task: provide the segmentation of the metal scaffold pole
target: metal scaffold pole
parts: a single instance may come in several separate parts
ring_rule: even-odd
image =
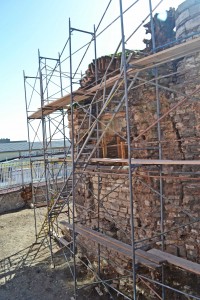
[[[96,28],[94,24],[94,32],[93,36],[94,44],[95,65],[95,81],[96,85],[98,81],[98,73],[97,56],[97,51],[96,34]],[[99,232],[100,230],[100,177],[98,173],[98,180],[97,185],[98,183],[97,203],[97,216],[98,220],[97,227]],[[100,259],[101,253],[100,244],[98,244],[98,270],[97,272],[99,277],[100,277],[101,267],[101,257]],[[97,142],[99,139],[99,121],[97,124],[97,130],[96,134]],[[99,104],[97,101],[96,106],[96,116],[98,116],[99,112]],[[97,149],[97,153],[96,154],[98,158],[99,156],[99,146]],[[97,170],[99,167],[100,166],[97,166]]]
[[[75,212],[75,152],[74,154],[75,149],[74,138],[75,138],[74,133],[74,112],[73,91],[73,84],[72,79],[73,81],[72,64],[72,48],[71,33],[72,35],[71,22],[69,18],[69,51],[70,71],[70,89],[71,97],[70,95],[71,123],[71,151],[72,171],[72,223],[73,231],[72,235],[73,243],[73,252],[74,272],[73,274],[74,278],[74,296],[76,300],[77,298],[77,288],[76,267],[76,252],[75,254],[76,248],[76,239]]]
[[[30,134],[29,126],[28,111],[28,103],[26,87],[26,80],[25,71],[23,71],[24,85],[25,104],[26,110],[26,117],[27,129],[28,137],[29,155],[30,170],[31,174],[31,181],[32,185],[31,185],[33,201],[34,217],[35,235],[36,239],[37,237],[37,232],[38,234],[37,225],[36,209],[35,202],[35,196],[33,182],[33,171],[31,157],[31,148],[30,143],[31,145]],[[35,81],[37,79],[36,77]]]
[[[163,51],[158,51],[160,41],[156,34],[157,27],[161,26],[152,15],[162,1],[152,8],[152,0],[146,1],[148,15],[126,40],[125,37],[125,14],[130,7],[123,10],[127,2],[119,0],[119,15],[100,32],[98,30],[105,13],[98,26],[93,28],[93,32],[73,28],[69,18],[69,37],[63,49],[56,59],[41,57],[38,51],[39,65],[40,93],[41,109],[28,116],[28,102],[26,92],[26,78],[24,72],[24,87],[28,123],[32,118],[41,123],[42,133],[44,172],[39,188],[43,187],[46,199],[47,213],[45,220],[48,226],[45,235],[50,243],[51,258],[53,263],[52,241],[58,241],[73,278],[72,299],[79,299],[81,290],[89,286],[95,286],[113,300],[116,295],[125,299],[135,300],[140,297],[140,292],[149,293],[154,297],[164,300],[174,293],[186,295],[186,291],[178,291],[167,278],[166,261],[172,268],[187,265],[185,270],[189,271],[190,261],[185,259],[178,265],[182,258],[177,254],[173,256],[175,263],[167,260],[162,256],[170,256],[167,246],[175,246],[178,254],[180,243],[187,241],[182,239],[180,233],[193,225],[196,231],[200,216],[192,213],[189,206],[183,207],[183,201],[178,194],[179,180],[182,190],[185,182],[190,189],[190,179],[197,183],[199,172],[193,170],[200,164],[199,160],[177,160],[180,149],[175,149],[172,155],[168,148],[181,141],[183,147],[185,140],[190,147],[189,137],[177,136],[175,116],[183,114],[175,111],[189,100],[198,101],[199,85],[192,91],[182,90],[171,81],[172,76],[184,76],[184,68],[173,69],[171,65],[178,60],[179,64],[190,55],[199,52],[199,42],[192,41]],[[97,56],[97,38],[118,20],[120,22],[121,30],[118,45],[112,55]],[[130,50],[127,58],[128,41],[147,19],[151,21],[144,26],[151,34],[151,41],[147,40],[147,48],[140,51]],[[93,38],[86,45],[73,52],[73,38],[76,31],[80,34],[89,35]],[[54,156],[51,151],[55,132],[63,136],[62,157],[59,152]],[[85,66],[85,59],[90,52],[90,45],[94,46],[92,60],[80,81],[80,85],[76,90],[74,86],[78,83],[81,65]],[[93,279],[86,283],[79,279],[79,261],[91,275]],[[64,173],[60,175],[53,169],[62,162]],[[86,46],[87,48],[79,62],[79,56],[75,55]],[[48,58],[56,62],[55,69],[47,62]],[[68,42],[67,59],[62,57]],[[164,118],[170,134],[165,134]],[[176,191],[167,192],[171,185],[175,186]],[[37,237],[36,215],[35,211],[35,228]],[[70,138],[67,137],[68,131],[69,122]],[[188,196],[186,190],[181,197]],[[200,275],[200,266],[196,267]],[[136,0],[131,6],[140,2]],[[112,1],[109,1],[106,12]],[[68,140],[71,146],[67,149]],[[71,168],[69,173],[68,167],[69,163]],[[67,67],[64,73],[65,62]],[[188,253],[185,244],[185,253]],[[185,215],[189,220],[185,221]]]
[[[161,236],[162,250],[163,252],[165,248],[164,239],[164,235],[162,234],[164,231],[164,207],[163,190],[162,169],[162,165],[160,165],[159,168],[159,176],[160,176],[159,180],[160,210],[160,230],[162,235]],[[153,53],[156,53],[156,45],[155,32],[153,15],[152,10],[152,0],[149,0],[150,17],[151,29],[152,49]],[[156,97],[156,110],[158,120],[160,117],[160,105],[161,107],[159,94],[158,77],[158,69],[156,66],[154,69]],[[162,140],[161,131],[161,125],[159,121],[157,124],[158,144],[158,154],[160,161],[162,158],[162,149],[161,138]],[[162,266],[162,283],[166,282],[165,281],[164,270],[164,266]],[[165,300],[165,288],[163,284],[162,289],[162,299]]]
[[[134,218],[134,200],[133,189],[132,174],[131,157],[132,159],[131,152],[131,147],[130,128],[129,107],[128,98],[128,94],[127,73],[127,67],[126,58],[125,41],[124,28],[123,15],[122,0],[119,0],[120,10],[121,29],[122,49],[122,66],[124,73],[124,96],[126,115],[127,138],[128,154],[128,164],[129,168],[128,172],[129,184],[129,188],[130,192],[129,197],[130,202],[131,220],[131,232],[132,254],[132,266],[133,276],[132,274],[133,282],[133,299],[136,300],[137,296],[136,289],[136,271],[135,264],[136,266],[135,251],[135,239]]]
[[[52,230],[51,217],[49,213],[50,207],[50,199],[49,180],[49,173],[48,169],[49,167],[48,163],[47,144],[46,122],[45,117],[43,114],[44,98],[43,79],[41,65],[41,59],[40,52],[38,49],[39,74],[40,82],[40,95],[41,99],[42,119],[42,130],[43,146],[43,150],[44,168],[45,182],[46,196],[45,194],[46,199],[47,211],[47,217],[48,223],[47,225],[48,229],[49,246],[50,250],[51,260],[52,266],[54,266],[53,256],[52,243]],[[42,229],[45,230],[45,228]]]
[[[64,108],[62,108],[62,126],[64,142],[64,157],[66,158],[68,153],[66,147],[66,131],[65,118],[66,114],[65,113]],[[61,61],[61,57],[60,53],[58,54],[59,60],[58,58],[59,69],[60,85],[60,94],[62,98],[63,96],[63,89],[62,74]],[[64,162],[64,181],[66,180],[67,174],[67,164],[68,163]],[[69,203],[68,205],[68,211],[69,209]]]

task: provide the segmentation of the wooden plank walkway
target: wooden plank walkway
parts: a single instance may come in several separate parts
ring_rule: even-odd
[[[131,164],[134,165],[200,165],[200,160],[171,160],[153,159],[131,159]],[[128,159],[112,158],[92,158],[91,157],[90,162],[96,163],[97,162],[105,164],[113,164],[113,165],[117,163],[118,164],[120,163],[128,165]]]
[[[102,233],[93,230],[84,226],[80,225],[75,225],[75,231],[88,239],[89,239],[101,245],[118,253],[123,255],[132,260],[132,246],[110,237]],[[166,262],[166,260],[167,259],[158,257],[155,255],[138,249],[135,252],[136,263],[142,265],[151,269],[155,269],[160,267],[162,263]],[[60,222],[61,226],[62,226],[66,227],[72,230],[73,228],[72,224],[69,224],[69,223],[65,221]]]
[[[183,258],[178,257],[174,255],[161,251],[157,249],[152,249],[147,252],[147,253],[151,253],[151,254],[155,255],[161,259],[165,259],[168,263],[190,272],[194,273],[198,275],[200,275],[200,264],[195,263]]]

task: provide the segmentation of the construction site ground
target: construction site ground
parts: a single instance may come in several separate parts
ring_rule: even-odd
[[[4,214],[0,216],[0,243],[1,247],[0,256],[0,300],[9,300],[13,299],[18,300],[46,300],[67,299],[71,300],[74,295],[73,284],[73,280],[69,269],[66,264],[62,251],[58,246],[54,245],[55,268],[51,264],[50,253],[48,247],[42,247],[35,258],[33,254],[36,249],[32,250],[31,246],[35,240],[34,215],[34,211],[31,209],[24,209],[20,211]],[[87,289],[85,288],[80,291],[78,297],[79,300],[88,299],[102,299],[90,284]],[[80,275],[80,281],[84,279],[84,283],[87,283],[87,276],[85,275],[83,270],[78,268],[77,271]],[[45,214],[45,209],[41,208],[41,216]],[[103,299],[111,299],[105,295]],[[91,279],[92,278],[88,278],[88,284]]]

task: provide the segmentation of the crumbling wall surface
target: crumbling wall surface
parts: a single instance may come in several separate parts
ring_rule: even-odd
[[[153,69],[140,73],[134,85],[128,93],[132,158],[159,159],[159,145],[162,150],[161,159],[180,160],[192,160],[200,158],[199,145],[200,134],[199,130],[200,118],[199,90],[200,84],[199,78],[200,74],[200,53],[195,53],[182,59],[159,66],[157,70]],[[174,254],[200,263],[200,245],[199,222],[195,222],[200,218],[199,197],[200,192],[199,179],[199,167],[194,165],[181,165],[163,165],[161,169],[160,165],[148,166],[134,166],[133,178],[134,219],[135,239],[139,248],[146,249],[153,247],[161,247],[161,199],[163,203],[163,227],[165,233],[164,242],[166,251]],[[82,169],[76,171],[81,174],[80,180],[76,188],[76,212],[77,222],[126,243],[131,245],[131,225],[130,194],[127,169],[122,167],[118,172],[113,172],[108,165],[103,167],[95,166],[90,170],[86,168],[83,176]],[[197,29],[195,16],[193,26],[189,27],[195,14],[195,9],[200,10],[200,1],[190,0],[180,5],[176,14],[177,18],[177,38],[193,32]],[[120,274],[125,274],[123,269],[130,268],[130,261],[104,247],[100,247],[101,255],[113,262],[113,268]],[[74,115],[76,139],[82,144],[86,137],[89,124],[88,116],[79,131],[79,127],[85,115],[83,111],[77,110]],[[78,234],[77,239],[87,253],[97,261],[97,250],[99,246]],[[104,115],[114,111],[114,105],[119,102],[122,96],[121,90],[119,94],[115,94]],[[121,135],[126,137],[126,125],[125,121],[116,123],[121,126],[113,128]],[[167,114],[160,122],[160,144],[157,124],[151,127],[158,117]],[[160,185],[161,181],[163,195],[160,197]],[[104,157],[112,157],[108,151]],[[175,110],[168,111],[180,103]],[[187,17],[188,10],[192,17]],[[159,102],[160,112],[158,110],[157,102]],[[104,268],[106,273],[106,262],[104,262]],[[123,112],[124,106],[119,112]]]
[[[188,95],[198,88],[198,60],[199,54],[178,61],[173,64],[167,64],[157,70],[158,76],[159,92],[157,97],[155,86],[148,83],[137,89],[137,85],[141,84],[142,80],[152,80],[154,74],[148,73],[142,74],[142,79],[138,80],[137,84],[135,89],[129,94],[131,127],[133,155],[134,158],[149,158],[147,159],[159,158],[158,145],[158,129],[156,125],[148,129],[157,119],[157,109],[156,98],[158,97],[160,105],[160,116],[164,115],[168,111],[175,105],[184,98],[184,94]],[[164,213],[164,231],[170,231],[165,237],[165,242],[166,250],[171,252],[191,259],[200,261],[198,223],[193,224],[191,228],[185,227],[172,231],[172,229],[191,222],[195,218],[199,218],[200,214],[198,206],[199,199],[198,195],[199,187],[198,179],[195,174],[198,170],[198,166],[162,166],[162,173],[163,197]],[[162,159],[182,160],[187,159],[199,159],[199,138],[198,125],[200,121],[199,114],[199,92],[193,95],[196,100],[188,97],[185,102],[169,114],[160,122],[161,136]],[[159,188],[160,184],[159,180],[159,166],[144,166],[137,169],[135,175],[136,179],[133,189],[136,200],[138,197],[140,204],[135,211],[135,215],[139,220],[141,225],[140,238],[151,237],[151,234],[159,235],[161,218]],[[162,76],[173,73],[177,74],[162,78]],[[167,91],[161,87],[171,88],[172,91]],[[155,245],[159,246],[159,242],[154,239]],[[176,89],[178,93],[171,92]]]
[[[130,243],[129,235],[130,227],[130,214],[128,202],[128,194],[126,190],[127,186],[126,180],[117,174],[113,175],[112,173],[104,174],[105,173],[97,174],[94,168],[80,176],[82,180],[79,178],[80,181],[76,189],[76,219],[77,223],[101,232],[111,237],[125,241]],[[129,263],[129,259],[119,254],[80,235],[78,235],[77,238],[79,256],[84,257],[86,255],[94,265],[92,266],[98,266],[98,250],[101,257],[101,274],[107,277],[111,276],[114,270],[120,274],[127,275],[127,270]],[[121,184],[124,183],[124,188],[122,192]],[[113,192],[113,184],[115,188]],[[119,202],[115,200],[119,198]]]
[[[102,232],[131,245],[130,208],[129,185],[126,174],[103,173],[99,175],[95,171],[86,173],[78,185],[76,193],[77,221],[93,229],[97,228]],[[165,237],[166,250],[172,253],[195,260],[200,261],[198,223],[192,225],[192,229],[186,226],[171,232],[171,229],[183,225],[200,216],[198,205],[199,184],[190,178],[186,173],[190,172],[194,173],[198,171],[197,166],[162,166],[162,172],[164,219],[164,231],[170,231]],[[159,166],[142,166],[135,168],[133,175],[134,215],[135,240],[147,240],[137,245],[146,249],[160,245],[161,221],[161,214],[159,188],[160,188]],[[144,80],[154,80],[154,72],[144,72],[140,77],[129,94],[131,128],[132,152],[134,158],[159,159],[157,125],[144,132],[157,118],[156,90],[155,85],[147,84]],[[161,134],[162,158],[175,160],[194,159],[199,159],[198,140],[199,109],[194,109],[200,104],[189,97],[185,103],[169,114],[160,122]],[[158,84],[167,88],[176,89],[180,92],[188,94],[194,91],[197,85],[189,63],[190,58],[173,63],[169,63],[158,69]],[[181,100],[183,96],[160,87],[158,96],[160,104],[160,116],[165,113]],[[86,249],[94,250],[93,242],[86,241]],[[75,118],[82,118],[82,114],[77,113]],[[167,74],[173,74],[178,70],[178,74],[166,77]],[[79,238],[84,246],[84,238]],[[153,239],[155,235],[159,236]],[[144,83],[141,89],[142,82]]]
[[[164,45],[168,47],[170,47],[170,45],[166,45],[170,42],[175,39],[175,33],[174,29],[175,25],[175,10],[174,8],[170,8],[166,13],[166,17],[164,20],[157,12],[153,18],[154,31],[155,35],[155,39],[156,49],[158,46],[158,51],[162,49]],[[148,40],[149,39],[145,39],[143,40],[146,45],[146,51],[152,51],[152,39]],[[148,22],[148,23],[143,26],[146,30],[146,34],[150,33],[151,34],[152,34],[151,25],[151,21]]]
[[[198,52],[184,58],[177,63],[177,81],[176,88],[179,92],[183,92],[186,96],[186,101],[169,115],[174,121],[175,127],[178,133],[179,147],[182,153],[183,159],[190,160],[199,160],[200,156],[199,147],[199,142],[200,134],[199,130],[200,118],[200,106],[199,101],[200,93],[199,89],[200,85],[199,74],[200,76],[200,53]],[[182,209],[181,213],[175,215],[174,221],[180,223],[189,223],[200,218],[199,199],[199,194],[200,188],[198,174],[199,170],[199,166],[192,165],[190,166],[183,166],[181,169],[183,176],[188,177],[188,179],[183,179],[180,194],[179,203],[177,203]],[[181,37],[193,35],[198,36],[200,32],[200,19],[199,15],[200,11],[200,0],[187,0],[179,6],[176,12],[176,35],[177,39]],[[179,238],[179,245],[182,240],[181,254],[190,259],[200,261],[200,248],[199,243],[200,239],[198,222],[194,222],[191,226],[177,231],[177,235]],[[182,95],[178,94],[174,99],[173,106],[184,98]]]
[[[112,237],[121,239],[125,242],[130,243],[130,212],[129,191],[127,179],[127,176],[116,174],[102,173],[99,175],[92,172],[85,173],[84,180],[78,185],[77,192],[78,197],[76,201],[77,207],[77,217],[79,222],[94,229],[99,228],[101,232],[105,233]],[[122,232],[122,227],[123,229],[123,235]],[[82,208],[83,205],[85,209]]]

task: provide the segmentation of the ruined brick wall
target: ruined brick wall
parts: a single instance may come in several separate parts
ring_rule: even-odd
[[[160,123],[161,133],[162,159],[185,160],[199,159],[199,126],[200,122],[199,91],[190,96],[199,86],[199,70],[200,54],[197,53],[176,61],[168,63],[158,68],[158,84],[167,89],[159,88],[160,115],[165,113],[185,97],[184,95],[188,96],[185,102],[166,116]],[[164,231],[169,231],[165,237],[165,246],[167,251],[200,262],[199,231],[199,222],[194,223],[189,226],[180,226],[191,222],[200,217],[199,200],[200,188],[198,178],[199,166],[186,166],[162,166],[162,173],[164,216]],[[77,222],[94,229],[98,228],[103,233],[130,244],[130,215],[129,186],[126,175],[107,171],[99,174],[94,169],[86,171],[77,187],[76,195]],[[141,73],[133,88],[129,93],[129,111],[131,123],[131,145],[134,158],[159,158],[158,144],[158,132],[156,125],[145,133],[143,133],[157,118],[156,89],[155,85],[144,81],[155,83],[155,70],[151,70]],[[160,246],[160,235],[161,212],[159,191],[160,185],[159,166],[141,166],[135,169],[133,177],[134,213],[135,239],[139,240],[148,239],[138,244],[145,249]],[[195,1],[185,1],[176,12],[177,20],[177,38],[195,31],[199,28],[196,24],[198,16],[194,17],[195,11],[200,11],[200,2]],[[83,141],[89,125],[89,117],[84,118],[83,128],[79,129],[86,112],[79,108],[74,114],[76,142],[83,136]],[[95,244],[78,235],[78,239],[85,250],[92,255],[97,248]],[[129,266],[129,261],[112,253],[108,249],[102,248],[103,255],[112,260],[121,261],[123,265]],[[113,110],[115,105],[113,103],[121,99],[122,91],[118,90],[108,107],[108,112]],[[118,131],[122,136],[126,136],[125,123]],[[181,227],[174,231],[170,229]],[[194,19],[194,26],[190,25]],[[156,239],[151,238],[158,234]],[[123,105],[120,112],[124,111]],[[188,17],[188,12],[192,17]],[[82,174],[82,169],[78,170]]]
[[[129,191],[126,174],[120,176],[119,174],[107,173],[98,174],[91,170],[85,173],[83,179],[76,189],[76,207],[77,217],[76,221],[87,227],[97,230],[111,237],[121,240],[126,243],[130,243],[130,212]],[[100,254],[102,258],[105,258],[102,268],[102,273],[110,273],[113,271],[109,266],[109,270],[107,270],[107,266],[106,259],[109,259],[110,263],[121,274],[125,274],[125,270],[129,265],[129,259],[100,245]],[[87,256],[97,263],[97,252],[98,246],[95,242],[89,241],[80,235],[77,238],[78,244],[81,245],[83,257],[87,251]]]
[[[77,215],[81,223],[89,227],[93,228],[97,227],[98,218],[97,213],[97,199],[98,195],[101,200],[101,204],[99,216],[99,225],[101,231],[127,243],[130,243],[130,207],[128,182],[120,175],[114,174],[101,174],[99,178],[97,174],[88,172],[84,177],[84,181],[78,186],[76,203],[80,206],[80,211],[77,207]],[[137,168],[133,176],[134,210],[135,218],[134,220],[136,241],[146,238],[152,238],[153,235],[160,233],[160,201],[158,193],[159,191],[159,169],[157,165],[153,167],[141,167]],[[192,217],[198,217],[198,212],[197,208],[198,202],[198,182],[192,181],[183,181],[180,175],[175,175],[177,172],[190,170],[195,171],[191,167],[163,166],[163,187],[165,218],[165,231],[169,230],[173,227],[190,222]],[[139,140],[135,142],[133,139],[150,126],[155,119],[156,115],[156,106],[155,87],[148,86],[133,90],[129,95],[130,104],[132,147],[136,150],[132,152],[134,158],[158,158],[158,135],[156,126],[150,130]],[[188,141],[189,121],[188,114],[191,115],[191,107],[188,107],[188,111],[181,116],[183,108],[179,109],[165,118],[161,123],[162,140],[164,141],[162,145],[162,155],[163,159],[194,159],[198,157],[192,156],[190,149],[191,145]],[[184,256],[199,258],[197,246],[197,233],[193,227],[193,241],[188,228],[182,228],[167,235],[166,240],[166,247],[171,251],[178,252]],[[159,95],[161,106],[161,115],[171,108],[180,99],[170,92],[161,91]],[[167,86],[175,85],[173,77],[168,80]],[[172,66],[168,66],[167,72],[172,70]],[[192,115],[191,122],[194,122],[194,115]],[[149,245],[149,241],[141,245]],[[194,146],[199,147],[195,140]],[[182,147],[184,142],[188,147]],[[99,195],[97,179],[99,181]],[[180,118],[182,121],[182,126],[180,126]],[[110,191],[116,186],[115,190],[111,192]],[[196,114],[194,108],[192,114]],[[85,206],[85,211],[81,208]],[[185,126],[185,130],[181,129]]]

